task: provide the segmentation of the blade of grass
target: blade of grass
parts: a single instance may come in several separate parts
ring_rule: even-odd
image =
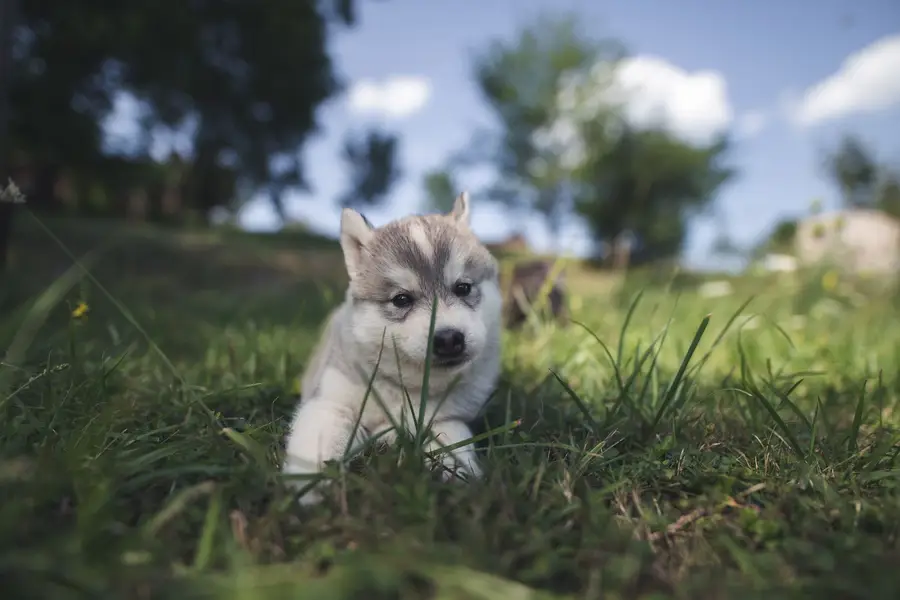
[[[617,350],[616,363],[617,365],[621,365],[624,351],[624,344],[625,336],[632,318],[639,303],[644,294],[644,290],[643,289],[638,292],[630,305],[628,310],[620,332]]]
[[[560,375],[550,368],[550,372],[576,404],[585,417],[589,425],[589,429],[596,435],[599,435],[599,426],[592,414],[587,405]]]
[[[436,293],[433,299],[427,341],[426,359],[424,365],[422,387],[420,398],[419,412],[416,416],[416,441],[420,446],[424,441],[424,433],[425,410],[429,397],[429,387],[432,359],[432,354],[431,349],[433,344],[437,313],[438,299]]]
[[[565,266],[566,259],[559,255],[554,261],[539,289],[531,308],[536,311],[545,311],[547,308],[547,302],[550,292],[555,285],[556,279]]]
[[[769,388],[782,402],[785,405],[803,422],[808,432],[813,429],[812,424],[805,414],[799,409],[789,396],[804,380],[800,379],[790,386],[788,390],[782,393],[773,382],[767,381],[766,383]]]
[[[373,388],[376,375],[381,362],[386,334],[387,329],[386,326],[383,330],[379,352],[374,366],[372,374],[368,381],[365,393],[352,430],[342,453],[342,456],[347,457],[351,450],[353,442],[356,438],[367,403]]]
[[[46,321],[52,311],[62,299],[84,276],[84,268],[74,264],[44,290],[28,311],[6,351],[3,362],[18,368],[24,361],[29,348],[40,328]],[[0,394],[4,394],[4,399],[0,407],[8,400],[10,387],[9,379],[13,376],[8,367],[0,370]],[[92,251],[83,256],[83,262],[92,263],[99,251]]]
[[[807,458],[799,442],[770,401],[756,388],[750,390],[751,394],[770,416],[776,424],[797,456],[802,459]]]
[[[229,427],[221,429],[221,433],[231,440],[256,462],[257,466],[268,469],[270,464],[266,457],[266,450],[257,442],[248,436]]]
[[[864,380],[861,393],[855,409],[854,416],[848,441],[848,452],[855,452],[858,448],[858,437],[862,421],[867,395],[866,395],[868,380]]]
[[[221,500],[221,490],[216,490],[211,496],[205,518],[200,540],[197,546],[193,566],[193,571],[202,571],[208,568],[212,561],[216,536],[220,522],[222,498]]]
[[[755,298],[755,295],[751,295],[748,299],[739,306],[732,314],[726,322],[712,343],[709,349],[704,354],[697,363],[693,366],[689,372],[689,376],[694,376],[699,372],[709,359],[717,346],[721,343],[731,326]]]
[[[215,482],[211,481],[205,481],[184,489],[170,499],[166,505],[144,525],[143,530],[144,534],[153,537],[170,521],[186,509],[188,505],[196,499],[202,496],[212,494],[215,489]]]
[[[151,347],[182,386],[186,383],[180,372],[174,364],[125,306],[103,285],[47,226],[36,216],[32,214],[33,219],[38,225],[83,272],[84,276],[89,279],[116,308],[128,322],[132,325]],[[207,411],[209,417],[213,418],[214,412],[201,402],[202,407]]]
[[[624,394],[624,383],[621,376],[621,372],[615,358],[612,354],[608,346],[600,339],[598,335],[583,323],[573,319],[570,321],[583,329],[598,342],[607,356],[614,371],[614,375],[619,389],[620,394]]]
[[[675,377],[667,389],[662,402],[652,423],[650,429],[655,430],[679,388],[688,365],[710,321],[711,316],[707,315],[703,319],[694,336],[677,372]]]
[[[461,441],[446,445],[442,445],[435,449],[430,451],[431,456],[438,456],[445,453],[451,452],[461,447],[468,446],[489,438],[496,434],[507,433],[519,427],[522,423],[522,418],[496,427]]]

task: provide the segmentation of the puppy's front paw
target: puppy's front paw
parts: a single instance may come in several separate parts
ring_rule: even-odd
[[[307,507],[315,505],[323,500],[322,487],[326,482],[322,480],[320,468],[311,461],[304,461],[298,457],[289,455],[283,467],[284,474],[298,476],[287,478],[286,484],[292,492],[300,494],[296,501],[302,506]]]
[[[432,468],[440,468],[442,480],[446,482],[453,481],[469,481],[480,478],[482,473],[474,452],[470,448],[464,447],[448,452],[443,452],[432,459]]]
[[[320,490],[321,486],[317,484],[316,486],[304,492],[297,500],[298,504],[304,507],[312,507],[322,502],[323,496]]]

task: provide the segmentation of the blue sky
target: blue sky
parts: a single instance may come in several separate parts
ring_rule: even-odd
[[[704,71],[707,82],[717,80],[725,87],[716,106],[740,135],[732,156],[741,176],[720,194],[717,203],[730,235],[741,244],[755,240],[783,216],[804,213],[813,198],[821,198],[826,207],[837,207],[837,195],[819,167],[821,149],[835,142],[842,132],[855,132],[873,145],[883,159],[900,163],[900,4],[895,0],[869,0],[862,5],[848,0],[725,2],[709,0],[602,2],[586,0],[383,0],[362,0],[359,26],[335,36],[332,47],[335,63],[350,90],[321,110],[322,132],[304,149],[305,161],[314,189],[313,195],[290,195],[287,212],[325,233],[336,234],[340,215],[334,200],[344,188],[345,172],[338,153],[344,133],[377,123],[401,135],[403,177],[386,208],[366,213],[377,224],[421,208],[421,176],[464,145],[476,126],[493,124],[492,117],[471,79],[471,51],[498,37],[509,37],[543,10],[576,11],[587,33],[620,38],[635,57],[653,57],[672,69],[676,76],[646,69],[639,71],[649,78],[659,75],[660,83],[647,82],[662,102],[691,93],[691,78]],[[685,257],[692,266],[714,265],[708,250],[719,222],[707,219],[694,224]],[[474,228],[485,238],[496,239],[511,231],[503,211],[487,204],[473,207]],[[278,223],[265,201],[253,201],[242,211],[241,222],[248,228],[266,231]],[[564,236],[567,249],[580,253],[586,249],[586,235],[573,223]],[[550,243],[540,221],[530,220],[527,231],[534,246],[543,249]],[[393,86],[394,97],[378,98],[391,81],[408,83]],[[862,52],[856,66],[842,71],[849,56]],[[459,182],[473,188],[484,181],[474,175]],[[708,95],[696,98],[695,106],[716,100]],[[824,81],[817,94],[808,93]]]

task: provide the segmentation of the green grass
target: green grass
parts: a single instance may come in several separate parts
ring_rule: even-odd
[[[330,471],[335,480],[321,506],[301,511],[277,474],[285,428],[294,405],[292,390],[328,309],[338,302],[345,283],[334,248],[316,239],[274,240],[243,235],[207,236],[202,244],[176,233],[58,223],[49,226],[79,258],[97,245],[86,276],[42,229],[24,215],[12,270],[0,289],[0,348],[9,348],[0,376],[0,583],[5,598],[405,599],[410,598],[900,598],[900,501],[898,497],[900,323],[893,290],[879,290],[872,281],[842,282],[827,291],[815,275],[739,279],[729,297],[705,300],[691,286],[633,278],[604,292],[582,297],[568,329],[541,323],[505,338],[503,379],[477,430],[501,430],[478,443],[486,479],[464,486],[441,484],[416,453],[382,450]],[[91,308],[82,319],[70,315],[81,300]]]

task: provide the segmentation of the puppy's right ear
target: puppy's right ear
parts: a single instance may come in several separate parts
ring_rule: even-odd
[[[373,236],[371,224],[358,212],[349,208],[344,208],[341,215],[340,242],[348,274],[351,279],[355,278],[359,272],[363,254],[366,250],[366,246]]]
[[[454,202],[450,215],[454,219],[461,224],[468,225],[470,220],[470,205],[468,192],[464,191],[458,195]]]

